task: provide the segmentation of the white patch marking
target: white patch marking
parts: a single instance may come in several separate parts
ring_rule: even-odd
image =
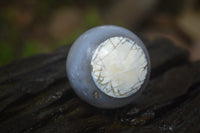
[[[143,84],[147,74],[147,60],[144,52],[140,46],[138,44],[131,40],[127,38],[121,37],[113,37],[106,40],[99,45],[96,50],[91,60],[92,70],[91,74],[95,83],[100,90],[106,94],[113,97],[121,98],[129,96],[139,90],[142,84]]]

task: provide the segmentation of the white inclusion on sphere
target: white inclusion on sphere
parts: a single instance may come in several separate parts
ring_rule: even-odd
[[[95,51],[91,61],[92,68],[92,72],[91,73],[94,81],[97,87],[103,92],[108,95],[113,97],[120,98],[126,97],[131,95],[138,91],[141,87],[142,83],[143,84],[147,74],[147,60],[144,52],[142,48],[135,42],[127,38],[121,37],[113,37],[106,40],[99,45]]]

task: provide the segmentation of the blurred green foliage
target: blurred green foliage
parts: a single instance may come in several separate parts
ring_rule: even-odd
[[[188,0],[180,1],[182,0],[157,1],[156,4],[152,0],[153,6],[152,14],[147,13],[149,16],[144,20],[145,15],[139,18],[137,15],[142,14],[147,11],[145,7],[151,7],[148,5],[144,4],[144,7],[140,3],[129,7],[129,8],[134,9],[140,9],[144,8],[144,10],[137,10],[140,12],[135,12],[135,10],[131,10],[126,6],[123,7],[124,10],[118,8],[118,2],[121,3],[119,6],[126,5],[126,2],[130,2],[131,0],[126,1],[120,0],[83,0],[59,0],[61,1],[50,0],[46,1],[32,0],[31,1],[25,0],[17,1],[19,0],[13,0],[11,1],[1,1],[0,8],[0,66],[6,65],[14,60],[22,58],[31,56],[35,54],[53,51],[55,49],[63,45],[71,44],[84,32],[90,28],[101,25],[106,24],[114,24],[125,27],[129,25],[128,21],[133,21],[140,22],[139,28],[137,28],[141,30],[144,24],[150,25],[148,24],[157,25],[158,24],[166,26],[171,24],[171,19],[176,19],[173,23],[173,25],[177,25],[179,23],[179,19],[185,16],[181,13],[186,13],[185,8],[192,5],[193,1]],[[194,4],[195,10],[200,10],[200,0],[195,0],[196,1]],[[137,24],[133,23],[133,26],[129,27],[132,29],[136,29]],[[127,15],[126,11],[134,11],[132,16],[131,12]],[[188,18],[188,22],[193,22],[191,21],[192,14],[190,14],[191,17]],[[191,28],[187,28],[179,31],[186,31]],[[119,20],[114,18],[119,14]],[[139,4],[142,8],[137,7]],[[121,15],[123,13],[127,16]],[[132,18],[128,19],[130,15]],[[194,27],[190,25],[187,27]],[[134,0],[133,3],[138,1]],[[193,35],[192,31],[191,33],[192,37]],[[107,19],[107,14],[109,19]],[[199,18],[194,16],[193,16],[195,18]],[[170,21],[166,20],[169,19]]]
[[[14,55],[15,51],[15,43],[17,39],[18,41],[19,29],[19,28],[12,25],[13,11],[13,10],[9,8],[5,10],[5,12],[0,14],[0,30],[1,28],[0,35],[0,66],[7,64],[16,59],[16,56]]]
[[[13,54],[13,50],[11,46],[11,45],[8,44],[0,40],[0,66],[1,66],[8,63],[14,59]]]
[[[39,50],[37,46],[38,46],[38,42],[37,42],[34,40],[29,40],[31,41],[27,41],[25,44],[22,55],[24,57],[28,57],[32,55],[37,54]]]
[[[103,23],[102,19],[99,12],[95,6],[91,6],[90,8],[89,6],[85,13],[83,17],[83,24],[78,27],[74,32],[70,33],[67,37],[63,38],[64,39],[59,41],[61,42],[58,44],[63,45],[72,44],[82,33],[86,31],[90,28],[100,25],[104,24]]]
[[[6,65],[12,61],[18,59],[31,56],[38,53],[42,53],[52,51],[57,48],[63,45],[71,44],[75,41],[78,36],[90,28],[95,26],[102,25],[103,23],[97,4],[89,4],[85,7],[82,7],[78,4],[72,1],[67,2],[63,5],[61,1],[61,3],[51,0],[49,1],[38,1],[34,3],[24,1],[16,4],[15,2],[3,6],[0,13],[0,66]],[[37,37],[37,33],[35,36],[32,36],[32,33],[38,25],[48,25],[54,11],[60,8],[63,8],[63,6],[67,6],[64,8],[74,8],[81,11],[82,18],[80,23],[74,31],[70,32],[64,37],[60,39],[56,39],[51,37],[48,32],[47,28],[45,32],[47,32],[43,39],[42,37]],[[26,23],[24,25],[24,19],[26,22],[27,17],[22,15],[27,15],[26,12],[30,13],[28,17],[31,17],[31,21],[26,26]],[[44,29],[40,28],[42,29],[38,32],[43,32]],[[34,5],[34,8],[31,6]],[[1,9],[1,4],[0,7]]]
[[[89,28],[102,24],[102,18],[100,16],[99,11],[94,7],[92,7],[88,9],[85,15],[85,22],[86,24]]]

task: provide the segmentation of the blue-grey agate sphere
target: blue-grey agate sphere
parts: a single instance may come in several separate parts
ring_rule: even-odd
[[[118,26],[110,25],[106,25],[93,28],[89,30],[84,33],[75,41],[70,50],[68,54],[66,66],[67,68],[67,73],[69,81],[76,94],[83,100],[92,105],[101,108],[116,108],[124,106],[130,103],[138,103],[141,93],[145,88],[149,79],[150,73],[150,61],[148,52],[142,41],[132,32],[124,28]]]

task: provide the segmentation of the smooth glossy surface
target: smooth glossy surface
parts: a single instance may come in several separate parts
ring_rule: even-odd
[[[144,82],[147,72],[147,61],[145,55],[145,54],[142,49],[138,44],[131,40],[127,38],[121,37],[111,37],[113,38],[109,38],[100,44],[97,49],[96,49],[91,61],[92,69],[92,76],[95,82],[95,83],[101,91],[110,96],[120,98],[127,97],[133,94],[139,90],[141,86]]]
[[[114,108],[121,107],[128,104],[132,102],[134,103],[134,102],[138,103],[139,101],[139,97],[141,93],[145,87],[148,81],[150,73],[150,62],[148,53],[144,45],[140,39],[134,34],[130,31],[124,28],[117,26],[109,25],[105,25],[107,26],[101,26],[93,28],[89,30],[84,33],[75,41],[70,50],[68,55],[67,62],[67,72],[68,78],[72,87],[78,96],[85,101],[94,106],[102,108]],[[147,61],[147,73],[145,77],[144,81],[139,90],[133,94],[123,98],[113,97],[106,94],[98,88],[93,79],[92,74],[92,66],[91,64],[92,58],[96,50],[101,43],[108,39],[113,37],[120,37],[127,38],[131,40],[140,46],[144,53]]]

